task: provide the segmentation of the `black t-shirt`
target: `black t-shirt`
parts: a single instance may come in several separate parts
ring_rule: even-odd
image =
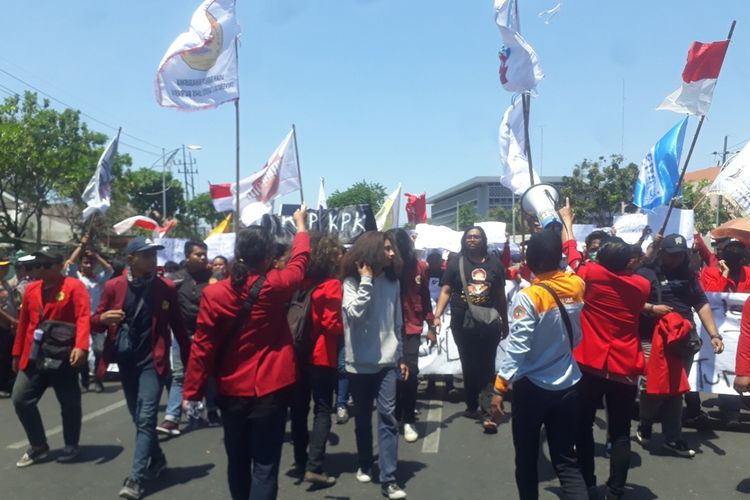
[[[151,301],[151,290],[152,284],[136,286],[130,282],[124,305],[125,319],[130,325],[129,333],[132,341],[135,353],[134,362],[139,367],[145,367],[153,362],[153,348],[151,334],[153,318],[153,313]],[[137,308],[143,296],[143,303],[137,312]]]
[[[174,281],[177,287],[178,301],[183,316],[186,329],[191,337],[195,331],[197,318],[199,311],[199,306],[202,290],[207,286],[212,273],[207,269],[197,275],[193,275],[184,269],[175,274]]]
[[[642,267],[635,272],[648,279],[651,285],[651,289],[648,302],[652,304],[662,304],[672,307],[673,311],[678,313],[693,324],[693,310],[697,310],[709,301],[697,277],[691,275],[687,278],[682,274],[672,274],[657,270],[651,267]],[[641,337],[651,339],[657,319],[650,315],[641,315]]]
[[[483,307],[498,307],[500,296],[504,294],[505,284],[505,273],[503,265],[494,254],[488,254],[483,262],[475,263],[464,256],[464,268],[468,294],[472,305]],[[452,290],[450,301],[451,317],[463,317],[467,309],[467,301],[459,271],[460,254],[451,254],[448,260],[446,269],[442,278],[441,285],[449,285]]]

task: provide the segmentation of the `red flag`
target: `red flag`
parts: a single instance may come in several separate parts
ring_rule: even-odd
[[[726,52],[729,44],[729,40],[725,40],[711,43],[694,42],[689,50],[687,62],[682,74],[682,78],[685,83],[689,83],[705,79],[717,79],[719,75]]]
[[[427,223],[426,196],[425,192],[418,196],[413,194],[405,193],[405,197],[407,198],[407,202],[405,208],[407,216],[408,222],[414,224]]]

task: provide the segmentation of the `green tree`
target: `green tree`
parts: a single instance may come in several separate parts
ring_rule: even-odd
[[[180,215],[184,215],[186,207],[184,199],[184,190],[179,180],[174,179],[171,173],[167,171],[164,182],[166,189],[166,215],[162,206],[163,195],[162,173],[148,168],[140,168],[136,170],[129,170],[124,173],[121,182],[127,194],[128,201],[135,211],[140,214],[154,216],[158,219],[164,219],[165,215],[170,218]]]
[[[217,212],[213,205],[212,199],[209,193],[205,192],[197,195],[187,203],[187,212],[193,219],[204,219],[210,226],[215,226],[227,216],[227,212]]]
[[[458,226],[461,231],[463,231],[475,225],[480,217],[473,203],[468,203],[459,206],[457,217],[458,215]]]
[[[327,198],[327,205],[331,208],[335,208],[359,204],[369,204],[374,212],[372,213],[377,213],[386,197],[387,193],[385,187],[379,183],[362,180],[353,184],[353,185],[343,191],[336,190]]]
[[[717,223],[717,207],[711,205],[709,198],[705,193],[710,184],[710,181],[704,179],[696,183],[689,183],[684,185],[681,200],[676,204],[679,208],[690,209],[694,210],[695,224],[695,229],[703,234],[735,217],[734,211],[725,200],[720,206]]]
[[[580,223],[595,224],[599,226],[608,226],[612,224],[612,217],[620,212],[622,202],[631,203],[633,190],[638,173],[638,166],[632,162],[624,166],[622,155],[612,155],[608,158],[600,157],[595,161],[586,159],[574,167],[572,176],[563,177],[563,186],[561,190],[562,202],[567,196],[576,212],[576,221]]]
[[[503,222],[507,223],[509,228],[512,221],[513,215],[513,211],[515,207],[511,208],[505,207],[494,207],[488,211],[488,220],[492,221],[496,221]]]

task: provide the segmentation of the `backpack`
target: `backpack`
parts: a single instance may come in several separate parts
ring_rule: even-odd
[[[290,301],[287,316],[287,320],[292,336],[294,349],[298,360],[302,363],[306,363],[310,361],[314,345],[313,339],[311,339],[310,331],[311,323],[311,299],[312,293],[316,287],[314,286],[306,290],[299,290],[295,291]]]

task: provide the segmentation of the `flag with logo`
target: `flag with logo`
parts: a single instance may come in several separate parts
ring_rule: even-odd
[[[390,229],[397,228],[399,223],[400,202],[401,190],[401,184],[399,184],[397,188],[387,197],[382,206],[375,217],[378,230],[381,231],[386,231]]]
[[[526,154],[526,143],[524,129],[523,107],[519,96],[504,113],[499,130],[499,149],[500,161],[503,170],[500,180],[503,185],[517,195],[521,195],[532,185],[529,170],[528,160]],[[534,185],[541,182],[538,174],[534,171]]]
[[[496,22],[501,34],[503,45],[499,55],[500,59],[500,80],[505,90],[512,92],[521,92],[534,89],[538,83],[544,76],[536,53],[533,49],[520,34],[520,22],[518,14],[517,0],[495,0],[494,5]]]
[[[712,97],[729,43],[729,39],[710,43],[693,42],[689,50],[686,65],[682,73],[682,85],[662,102],[656,109],[696,115],[706,115],[710,107]]]
[[[739,208],[745,217],[750,217],[750,142],[742,148],[742,150],[725,165],[708,190],[708,194],[719,194],[725,196],[727,200]]]
[[[189,30],[179,35],[170,46],[159,64],[156,79],[156,99],[160,106],[176,108],[182,110],[198,110],[211,108],[239,98],[236,41],[241,31],[235,15],[235,0],[204,0],[192,16]]]
[[[87,207],[83,210],[83,219],[86,220],[96,213],[105,214],[111,203],[111,195],[112,165],[117,154],[120,131],[119,129],[117,135],[111,139],[105,148],[99,160],[94,174],[87,185],[82,195],[82,200],[86,203]]]
[[[427,222],[426,194],[416,195],[408,193],[403,194],[407,199],[405,210],[407,215],[407,219],[410,224],[422,224]]]
[[[327,209],[327,199],[325,191],[325,186],[324,179],[321,176],[318,196],[317,207],[318,210]]]
[[[647,210],[652,210],[659,206],[668,204],[675,195],[680,177],[679,166],[688,118],[687,116],[677,124],[652,147],[642,162],[634,190],[633,204]]]

